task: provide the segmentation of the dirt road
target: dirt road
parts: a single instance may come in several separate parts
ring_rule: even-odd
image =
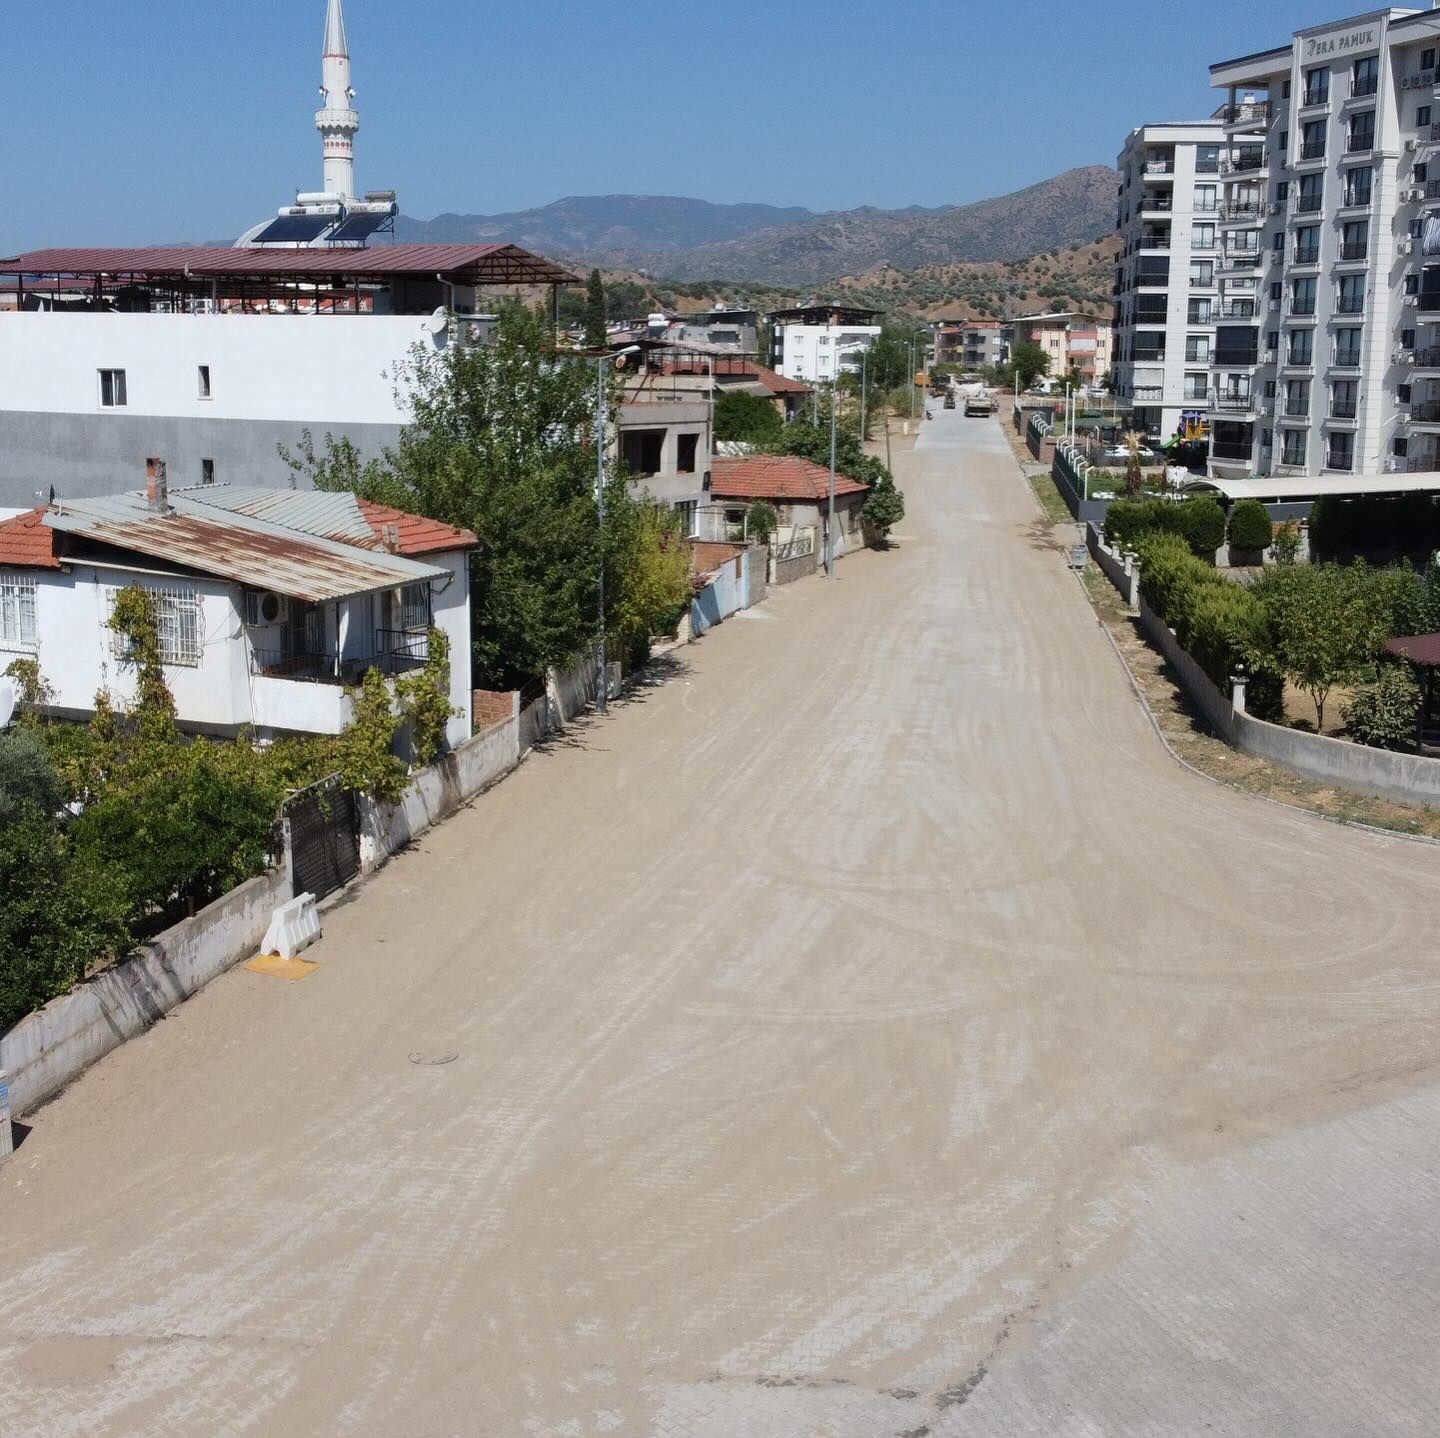
[[[1435,1324],[1439,996],[1431,919],[1440,901],[1440,850],[1326,824],[1219,788],[1176,767],[1153,736],[1072,578],[1032,534],[1035,507],[994,422],[938,410],[901,475],[910,509],[896,550],[842,560],[838,579],[795,584],[685,651],[686,670],[542,755],[328,914],[317,974],[294,986],[237,970],[96,1069],[47,1110],[0,1178],[0,1433],[20,1435],[578,1435],[1341,1434],[1431,1432],[1440,1401]]]

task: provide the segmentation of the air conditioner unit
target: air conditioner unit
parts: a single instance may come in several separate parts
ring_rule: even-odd
[[[1418,148],[1419,142],[1416,137],[1408,137],[1405,142],[1405,150],[1413,152]]]
[[[1402,237],[1397,242],[1397,253],[1403,256],[1411,254],[1413,249],[1413,240],[1409,237]]]
[[[1392,360],[1394,363],[1407,365],[1413,363],[1414,357],[1414,351],[1409,349],[1398,348],[1392,352]]]
[[[1409,203],[1418,202],[1424,198],[1424,191],[1420,188],[1411,188],[1400,191],[1400,197],[1402,202]]]
[[[245,590],[244,595],[244,621],[249,626],[267,625],[283,622],[288,616],[288,598],[272,591]]]

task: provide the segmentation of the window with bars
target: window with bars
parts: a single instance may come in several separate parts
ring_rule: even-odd
[[[190,587],[156,588],[146,587],[154,607],[161,663],[195,668],[200,664],[203,650],[199,595]],[[129,652],[129,641],[120,633],[111,630],[111,649],[116,658],[126,658]],[[110,588],[106,590],[107,614],[112,614],[120,589]]]
[[[33,651],[37,646],[35,594],[34,575],[13,571],[0,571],[0,649]]]
[[[428,583],[422,581],[404,586],[400,593],[399,613],[401,629],[408,633],[422,633],[428,631],[432,622],[430,589]]]

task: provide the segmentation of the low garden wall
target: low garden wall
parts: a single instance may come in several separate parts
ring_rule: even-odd
[[[291,898],[291,878],[288,863],[242,884],[138,948],[133,953],[18,1022],[0,1037],[0,1066],[9,1076],[12,1113],[18,1117],[55,1095],[93,1063],[145,1029],[222,972],[256,953],[275,908]]]
[[[1148,641],[1164,656],[1174,672],[1183,693],[1220,737],[1237,750],[1278,764],[1309,779],[1365,795],[1425,806],[1440,805],[1440,759],[1379,749],[1263,721],[1236,708],[1178,642],[1175,634],[1140,596],[1138,607],[1140,626]],[[1087,544],[1099,567],[1127,600],[1129,588],[1120,558],[1104,544],[1094,524],[1087,527]]]
[[[1103,524],[1109,501],[1086,499],[1083,479],[1073,466],[1064,451],[1057,447],[1051,461],[1051,475],[1072,514],[1080,523]]]

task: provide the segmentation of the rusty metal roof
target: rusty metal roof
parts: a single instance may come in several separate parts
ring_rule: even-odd
[[[389,553],[312,535],[251,515],[229,512],[191,499],[182,492],[171,494],[168,512],[151,510],[143,494],[131,493],[59,503],[45,513],[44,523],[56,531],[137,553],[181,567],[309,602],[323,602],[448,577],[446,570]]]
[[[1383,645],[1386,652],[1405,659],[1422,668],[1440,668],[1440,632],[1432,632],[1424,634],[1391,638]]]
[[[0,258],[0,273],[33,276],[127,277],[138,281],[272,277],[319,279],[327,283],[357,279],[384,280],[407,276],[430,278],[439,272],[453,283],[481,285],[522,284],[579,284],[578,277],[548,260],[510,244],[430,245],[409,244],[358,248],[182,247],[98,248],[51,248]]]

